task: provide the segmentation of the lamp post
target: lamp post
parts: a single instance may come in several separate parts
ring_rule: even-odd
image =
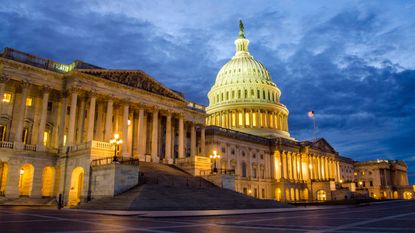
[[[118,162],[117,152],[119,151],[119,145],[123,143],[123,141],[119,138],[119,134],[114,134],[113,140],[112,138],[110,141],[110,142],[113,146],[114,144],[115,149],[114,153],[113,162],[116,163]]]
[[[218,171],[216,164],[216,160],[219,159],[220,159],[220,155],[217,154],[216,150],[214,150],[213,153],[213,155],[210,155],[210,158],[214,160],[214,166],[213,173],[217,173]]]

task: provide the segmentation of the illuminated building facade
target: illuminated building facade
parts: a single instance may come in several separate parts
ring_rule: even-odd
[[[264,66],[251,56],[241,22],[239,35],[235,42],[236,48],[235,56],[219,71],[214,85],[208,95],[210,106],[206,107],[186,100],[182,94],[166,87],[141,70],[110,70],[80,61],[67,65],[12,49],[6,48],[0,56],[0,94],[3,98],[0,102],[0,198],[16,198],[24,195],[33,198],[54,197],[62,193],[68,205],[75,205],[87,199],[93,193],[98,193],[96,187],[105,187],[99,192],[101,196],[114,194],[114,186],[107,186],[108,180],[98,176],[97,165],[117,164],[117,157],[113,159],[114,153],[120,158],[158,163],[172,164],[197,176],[211,175],[211,167],[217,166],[217,175],[231,175],[234,180],[233,190],[259,198],[283,201],[322,201],[344,197],[342,188],[345,183],[357,182],[353,175],[355,166],[361,168],[361,164],[354,165],[352,160],[341,156],[322,138],[311,141],[298,141],[290,136],[288,125],[288,110],[280,101],[281,92]],[[400,185],[407,185],[406,170],[402,164],[398,163],[388,170],[399,169]],[[134,173],[137,167],[123,168],[126,174],[132,174],[130,179],[120,179],[138,181]],[[109,142],[123,141],[117,146]],[[396,198],[391,194],[387,198]]]

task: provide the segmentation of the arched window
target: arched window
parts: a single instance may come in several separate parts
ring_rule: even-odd
[[[241,169],[242,167],[242,177],[246,177],[246,163],[244,162],[243,161],[241,167],[242,165]]]

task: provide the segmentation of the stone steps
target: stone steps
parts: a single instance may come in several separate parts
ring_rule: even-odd
[[[116,210],[195,210],[218,209],[257,209],[268,208],[287,207],[288,205],[278,203],[272,200],[261,200],[238,193],[231,190],[222,189],[199,177],[192,176],[181,170],[169,165],[148,163],[140,163],[140,172],[144,173],[146,183],[139,185],[124,193],[114,197],[94,200],[88,203],[81,204],[78,208],[91,209]]]

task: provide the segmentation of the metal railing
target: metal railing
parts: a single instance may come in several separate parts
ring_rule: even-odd
[[[213,174],[230,175],[235,175],[235,170],[225,169],[220,169],[212,170],[214,169],[210,169],[208,170],[201,170],[200,173],[201,176],[209,175]]]
[[[117,157],[117,161],[114,161],[114,157],[106,157],[104,158],[96,159],[91,161],[91,166],[101,166],[110,164],[115,163],[117,163],[125,165],[133,165],[138,166],[139,164],[139,159],[135,159],[130,157]]]

